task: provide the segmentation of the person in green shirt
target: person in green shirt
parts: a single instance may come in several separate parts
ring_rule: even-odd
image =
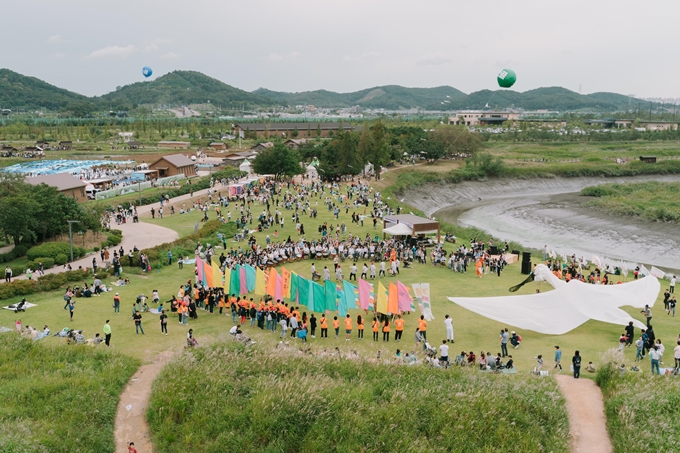
[[[109,323],[111,321],[107,320],[103,328],[103,332],[105,333],[105,343],[107,347],[110,347],[111,331],[111,327]]]

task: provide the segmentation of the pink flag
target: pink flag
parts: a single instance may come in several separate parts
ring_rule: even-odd
[[[277,272],[276,277],[275,300],[283,300],[283,280],[281,276]]]
[[[196,256],[196,261],[197,277],[198,281],[203,281],[203,268],[204,268],[202,259],[198,256]]]
[[[398,307],[401,312],[406,312],[415,311],[415,306],[414,306],[412,297],[410,296],[408,287],[401,282],[397,281],[398,301]]]
[[[241,295],[246,294],[248,293],[247,286],[247,276],[245,267],[241,266],[239,275],[240,281],[240,293]]]
[[[372,289],[370,283],[360,278],[358,281],[359,297],[359,304],[361,309],[368,310],[371,303],[371,293]]]

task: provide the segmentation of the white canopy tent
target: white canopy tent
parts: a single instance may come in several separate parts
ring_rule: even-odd
[[[252,172],[252,164],[247,160],[249,159],[244,159],[244,161],[240,164],[239,169],[240,171],[245,172],[248,174],[251,174]]]
[[[625,306],[642,308],[646,305],[653,306],[660,291],[660,284],[656,278],[651,275],[633,282],[616,285],[593,285],[574,280],[567,283],[556,278],[545,265],[538,265],[535,271],[536,279],[548,281],[556,290],[538,294],[475,298],[449,297],[451,301],[471,311],[498,322],[541,333],[559,335],[569,332],[591,319],[619,325],[627,325],[631,320],[637,328],[646,328],[645,324],[633,318],[618,307]]]
[[[318,179],[318,171],[315,165],[311,164],[306,167],[306,177],[309,179]]]
[[[410,235],[414,234],[412,228],[402,223],[398,223],[383,229],[383,233],[386,233],[392,235]]]

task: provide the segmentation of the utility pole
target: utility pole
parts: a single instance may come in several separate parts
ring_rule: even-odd
[[[80,223],[80,221],[74,220],[67,220],[67,221],[69,225],[69,231],[70,251],[70,262],[73,262],[73,248],[72,229],[72,224],[75,223]]]

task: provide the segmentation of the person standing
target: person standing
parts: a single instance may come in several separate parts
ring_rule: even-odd
[[[659,375],[660,373],[659,364],[661,357],[661,355],[659,351],[657,346],[655,344],[650,350],[649,354],[651,361],[651,373]]]
[[[640,312],[644,314],[647,320],[647,325],[649,328],[652,317],[652,312],[650,307],[648,306],[650,305],[645,305],[645,308]]]
[[[168,264],[169,265],[173,264],[172,263],[172,260],[173,256],[171,250],[168,250],[167,254]]]
[[[340,323],[337,318],[337,316],[334,316],[333,325],[333,326],[335,333],[335,339],[337,340],[339,336],[339,329]]]
[[[403,320],[401,315],[398,315],[396,320],[394,321],[395,329],[395,340],[399,343],[402,337],[405,324],[405,321]]]
[[[317,326],[317,320],[314,314],[315,313],[312,313],[309,320],[310,329],[311,337],[314,338],[315,338],[315,334]]]
[[[11,279],[13,274],[13,272],[10,266],[8,265],[5,270],[5,282],[10,283],[11,283]]]
[[[674,366],[676,371],[680,370],[680,340],[677,340],[677,345],[674,349],[674,356],[675,362]]]
[[[68,308],[70,316],[70,321],[74,321],[73,320],[74,309],[75,303],[72,299],[68,301]]]
[[[363,339],[364,331],[364,323],[363,319],[361,315],[357,315],[357,319],[358,339]]]
[[[349,342],[351,337],[352,327],[352,320],[350,316],[350,314],[347,314],[345,319],[344,321],[346,333],[346,341]]]
[[[674,293],[674,289],[676,282],[676,277],[674,274],[670,281],[670,285],[669,290],[672,295]]]
[[[423,315],[421,315],[419,320],[418,323],[418,328],[421,336],[424,341],[427,341],[426,333],[427,327],[427,323],[425,320]]]
[[[449,362],[449,347],[447,344],[447,340],[443,340],[441,346],[439,347],[440,351],[440,355],[439,362],[440,360],[440,365],[448,366]]]
[[[119,314],[120,312],[120,307],[121,299],[119,295],[119,293],[116,293],[113,299],[113,302],[114,314]]]
[[[452,323],[452,318],[447,314],[444,321],[446,329],[446,342],[451,341],[449,342],[455,343],[454,338],[454,331]]]
[[[582,358],[580,355],[580,351],[576,349],[575,354],[572,358],[572,363],[574,371],[574,378],[578,379],[580,377],[580,373],[581,363]]]
[[[501,329],[500,334],[500,341],[501,351],[502,357],[506,357],[508,355],[507,344],[509,339],[509,335],[507,327],[506,329]]]
[[[135,324],[136,334],[139,334],[140,329],[143,335],[145,334],[142,325],[142,316],[140,312],[139,311],[135,311],[133,318]]]
[[[555,362],[554,369],[559,368],[560,371],[562,371],[561,360],[562,355],[562,351],[558,345],[556,345],[555,348],[555,353],[554,360]]]
[[[107,319],[105,324],[103,328],[103,331],[105,335],[105,343],[107,347],[110,347],[111,333],[112,335],[111,327],[109,323],[111,321]]]
[[[383,332],[383,342],[389,342],[390,329],[390,325],[389,318],[385,317],[382,330]]]
[[[167,325],[168,317],[164,310],[162,310],[160,317],[161,334],[165,333],[166,337],[168,334],[167,329]]]
[[[626,337],[627,337],[626,346],[630,346],[633,344],[634,334],[634,326],[632,321],[630,321],[628,325],[625,327]]]
[[[372,322],[373,341],[378,341],[378,335],[380,324],[376,317],[375,316]]]

